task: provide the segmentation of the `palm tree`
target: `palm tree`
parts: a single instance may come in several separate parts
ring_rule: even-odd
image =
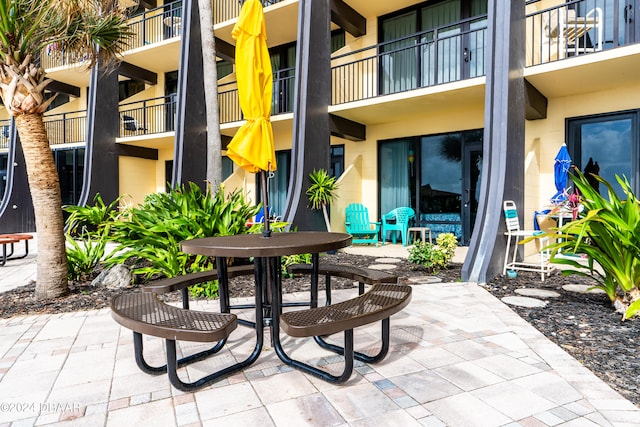
[[[330,205],[337,196],[336,193],[339,187],[336,181],[336,177],[329,176],[326,170],[322,169],[318,170],[314,170],[309,176],[311,184],[306,193],[309,199],[312,209],[322,209],[323,215],[327,229],[330,233],[331,229],[330,222],[327,210],[327,205]]]
[[[14,118],[23,149],[30,191],[32,197],[38,237],[37,280],[35,295],[37,299],[51,298],[68,293],[67,268],[61,194],[58,175],[43,120],[43,114],[55,97],[45,98],[45,89],[50,82],[40,65],[39,54],[47,47],[64,48],[64,54],[84,59],[90,68],[98,63],[107,66],[117,59],[117,55],[125,49],[127,37],[131,34],[126,21],[125,11],[119,8],[117,0],[0,0],[0,91],[5,108]]]
[[[206,112],[207,136],[207,167],[206,176],[207,180],[213,189],[218,188],[222,181],[221,148],[221,141],[218,98],[217,72],[215,38],[213,24],[213,17],[211,0],[197,0],[199,11],[203,61],[204,89]]]

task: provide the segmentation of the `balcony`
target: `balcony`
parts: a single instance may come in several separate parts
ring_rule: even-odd
[[[486,16],[480,16],[403,38],[379,44],[332,58],[332,106],[449,83],[485,75]]]
[[[272,113],[272,116],[293,112],[295,73],[295,68],[289,68],[273,71]],[[219,86],[218,91],[218,96],[220,108],[220,124],[236,122],[243,120],[242,112],[240,107],[236,82],[231,82]]]
[[[132,17],[129,21],[132,34],[127,41],[126,52],[148,47],[180,37],[182,33],[182,1],[178,0],[153,9],[147,10],[142,14]],[[84,63],[84,57],[65,51],[64,43],[53,43],[46,46],[41,55],[41,66],[46,70],[54,70],[61,67],[80,66]],[[164,55],[177,57],[177,55]],[[144,66],[149,64],[139,64]]]
[[[551,2],[531,1],[527,4],[526,26],[527,34],[527,49],[526,62],[527,66],[544,64],[637,43],[640,33],[634,14],[640,5],[640,0],[576,0],[564,2],[557,1],[557,5],[549,6]]]
[[[486,16],[479,16],[428,31],[333,57],[331,66],[332,84],[331,104],[336,106],[370,99],[479,77],[485,75]],[[293,112],[295,69],[291,68],[274,72],[272,115],[284,114]],[[242,114],[239,106],[236,82],[219,85],[220,123],[229,123],[242,120]],[[478,98],[478,91],[474,89],[473,100]],[[388,110],[384,115],[389,116]]]
[[[80,110],[78,111],[45,115],[43,119],[49,140],[51,146],[66,144],[86,143],[86,136],[87,110]]]
[[[241,2],[234,0],[214,0],[213,13],[214,25],[223,22],[235,19],[239,16],[241,8]],[[280,2],[284,0],[262,0],[263,7],[267,7]]]
[[[160,134],[175,131],[176,97],[173,93],[172,95],[123,104],[120,105],[119,111],[121,124],[119,135],[121,138],[130,137],[138,137],[148,135]]]

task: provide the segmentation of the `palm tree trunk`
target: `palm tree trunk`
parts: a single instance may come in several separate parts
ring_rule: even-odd
[[[327,229],[328,232],[331,232],[331,227],[329,218],[326,206],[326,204],[323,204],[322,207],[323,215]]]
[[[206,175],[207,181],[213,186],[212,191],[216,191],[222,180],[221,147],[221,137],[219,123],[219,112],[217,78],[216,51],[213,24],[212,4],[211,0],[197,0],[199,10],[201,39],[203,59],[203,64],[205,108],[207,131],[207,166]]]
[[[41,114],[21,114],[14,117],[23,148],[29,184],[34,210],[36,226],[38,251],[37,260],[37,278],[35,294],[36,299],[54,298],[68,293],[67,265],[61,195],[59,179]]]

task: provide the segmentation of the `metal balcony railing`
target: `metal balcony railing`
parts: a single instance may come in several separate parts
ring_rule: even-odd
[[[213,14],[214,24],[216,24],[229,20],[237,18],[239,16],[242,4],[242,0],[213,0]],[[262,4],[264,8],[277,3],[284,0],[262,0]]]
[[[130,19],[130,27],[133,33],[128,42],[128,50],[134,49],[161,42],[165,40],[180,36],[182,32],[182,1],[178,0],[147,11]]]
[[[419,33],[408,37],[379,44],[332,58],[332,104],[335,105],[457,81],[485,75],[486,16],[482,16]]]
[[[147,10],[143,13],[132,17],[129,21],[132,34],[127,41],[126,51],[158,43],[171,38],[180,36],[182,31],[182,1],[178,0],[153,9]],[[85,58],[74,53],[65,51],[64,43],[52,43],[45,48],[41,54],[40,58],[42,68],[47,69],[70,65],[83,62]]]
[[[556,5],[543,8],[541,0],[527,1],[526,27],[527,31],[527,46],[526,65],[531,66],[547,63],[636,43],[640,37],[640,21],[633,16],[640,6],[640,0],[579,0],[560,2]],[[543,6],[549,6],[546,1]]]
[[[121,104],[119,109],[121,126],[120,127],[120,137],[129,137],[139,135],[148,135],[175,131],[176,117],[176,95],[173,94],[162,97],[154,98],[125,104]]]
[[[11,119],[5,120],[0,120],[0,150],[5,150],[9,148],[10,129]]]
[[[293,112],[295,73],[295,68],[288,68],[273,72],[272,110],[271,114],[275,115]],[[219,86],[218,95],[220,110],[220,123],[228,123],[243,120],[243,115],[240,107],[236,81]]]
[[[57,114],[45,115],[43,119],[49,140],[51,146],[55,145],[86,142],[86,126],[87,110],[77,111]]]

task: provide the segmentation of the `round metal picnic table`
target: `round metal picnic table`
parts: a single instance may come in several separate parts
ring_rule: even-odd
[[[273,232],[270,237],[265,237],[261,234],[248,234],[228,236],[221,236],[195,239],[181,242],[182,251],[186,253],[219,257],[276,257],[307,253],[316,254],[346,247],[351,244],[351,236],[345,233],[325,232],[289,232],[277,233]]]
[[[317,307],[319,253],[345,248],[351,244],[351,235],[343,233],[325,232],[284,232],[282,233],[272,233],[268,238],[260,234],[249,234],[200,238],[180,242],[182,251],[189,254],[211,256],[216,258],[216,267],[218,271],[220,311],[227,313],[232,309],[240,309],[255,308],[255,323],[239,318],[238,323],[254,327],[256,331],[256,344],[252,354],[248,360],[250,364],[256,360],[262,349],[265,326],[270,328],[272,344],[277,348],[281,346],[279,336],[279,316],[283,306],[304,306]],[[282,288],[281,257],[296,254],[311,254],[313,266],[311,277],[311,293],[309,302],[282,304]],[[229,297],[229,285],[227,273],[227,257],[242,258],[254,257],[255,279],[255,304],[247,305],[231,305]],[[290,363],[281,357],[278,351],[278,356],[286,363]]]

